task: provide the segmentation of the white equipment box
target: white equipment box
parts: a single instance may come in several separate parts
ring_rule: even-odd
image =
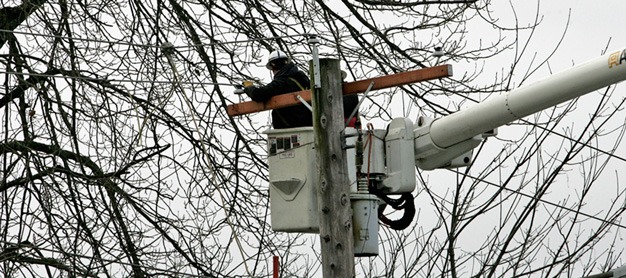
[[[319,225],[317,195],[318,183],[317,162],[313,127],[300,127],[285,129],[271,129],[264,132],[267,136],[268,148],[270,210],[272,231],[284,232],[319,233]],[[352,166],[348,168],[350,186],[356,188],[356,169],[354,165],[355,149],[347,149],[347,163]],[[352,128],[347,128],[345,133],[354,135],[357,131]],[[347,140],[348,144],[354,144],[356,138],[351,136]]]
[[[268,138],[269,189],[271,217],[271,226],[274,231],[291,232],[316,233],[320,230],[318,221],[316,156],[313,127],[302,127],[286,129],[274,129],[266,131]]]

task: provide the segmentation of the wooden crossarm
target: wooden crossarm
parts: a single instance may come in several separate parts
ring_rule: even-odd
[[[378,77],[346,83],[342,84],[343,95],[350,95],[364,92],[372,81],[374,82],[373,90],[377,90],[419,82],[452,76],[452,65],[442,65],[433,67],[415,70]],[[274,96],[266,102],[262,103],[260,102],[250,101],[229,105],[227,108],[228,115],[233,116],[243,115],[267,110],[297,105],[301,103],[296,96],[300,95],[307,102],[311,101],[311,90],[305,90],[292,93]]]

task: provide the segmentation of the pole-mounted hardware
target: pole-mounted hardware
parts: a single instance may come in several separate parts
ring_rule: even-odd
[[[311,111],[313,111],[313,109],[306,100],[299,95],[297,97],[300,102]]]
[[[370,91],[373,87],[375,82],[373,81],[372,81],[366,90],[363,94],[363,95],[354,109],[346,120],[345,125],[347,126],[348,124],[351,120],[356,114],[362,103],[366,98]]]
[[[316,34],[311,34],[307,35],[309,36],[308,42],[311,46],[312,52],[313,69],[314,73],[313,72],[314,80],[314,88],[318,89],[321,88],[320,72],[319,57],[318,45],[320,41],[317,36]]]

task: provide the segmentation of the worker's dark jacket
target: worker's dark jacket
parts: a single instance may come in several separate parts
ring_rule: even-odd
[[[299,70],[295,64],[291,63],[286,65],[275,74],[273,81],[265,86],[255,87],[254,86],[245,88],[245,92],[253,100],[259,102],[265,102],[274,96],[298,91],[302,90],[294,80],[298,82],[302,87],[306,89],[310,88],[310,83],[309,79],[305,73]],[[272,121],[273,127],[277,129],[284,128],[288,128],[306,126],[312,126],[312,114],[310,110],[303,105],[298,105],[294,106],[275,109],[272,112]]]
[[[303,72],[299,70],[295,64],[289,63],[276,73],[272,82],[264,86],[257,87],[253,86],[245,88],[245,93],[253,100],[259,102],[265,102],[274,96],[299,91],[303,88],[310,89],[310,81],[307,75]],[[299,105],[275,109],[272,112],[272,124],[275,129],[309,126],[313,126],[312,117],[312,113],[305,105]],[[356,106],[358,102],[356,95],[349,97],[344,97],[344,117],[348,117],[349,115]],[[299,83],[302,88],[296,84]]]

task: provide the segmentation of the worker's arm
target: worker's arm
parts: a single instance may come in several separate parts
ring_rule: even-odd
[[[268,84],[264,86],[249,86],[244,88],[244,92],[254,101],[259,102],[264,102],[270,99],[271,97],[289,92],[290,87],[292,87],[288,78],[278,77]]]

